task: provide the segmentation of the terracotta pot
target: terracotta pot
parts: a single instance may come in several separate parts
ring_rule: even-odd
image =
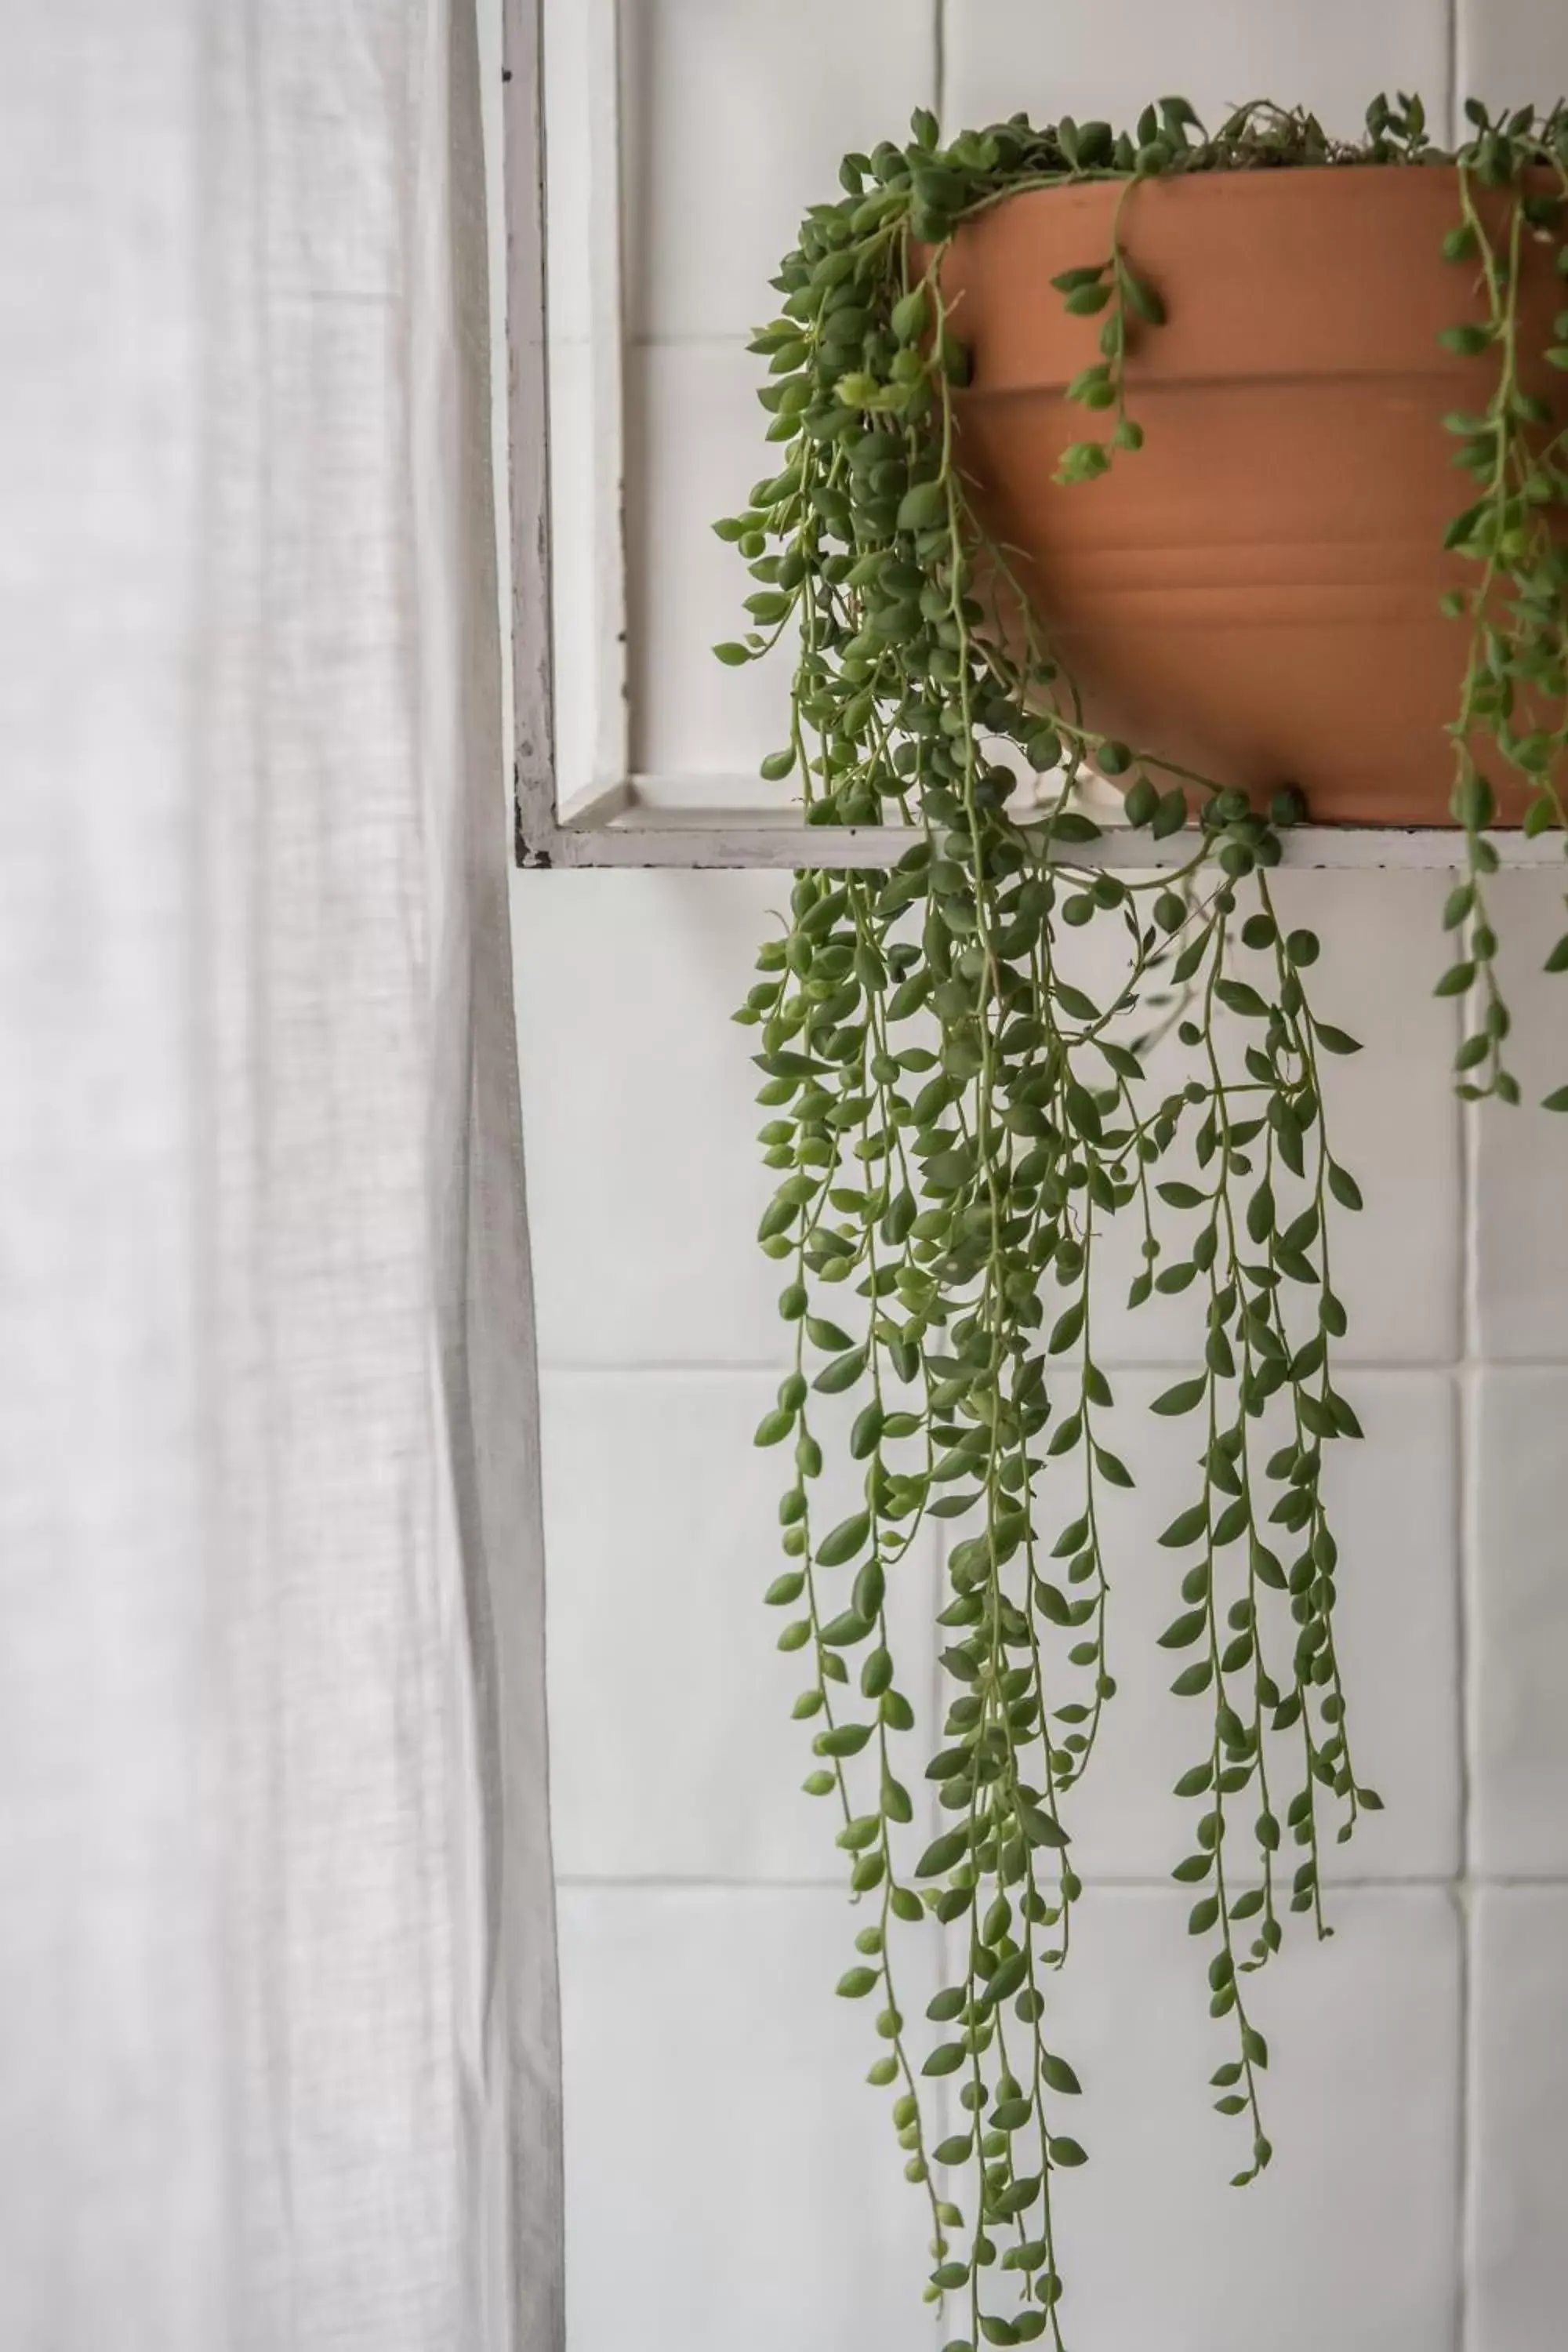
[[[962,230],[944,269],[954,329],[973,349],[973,384],[959,402],[960,457],[989,530],[1021,551],[1020,574],[1103,730],[1259,795],[1287,782],[1303,788],[1313,818],[1331,823],[1446,824],[1454,758],[1444,727],[1458,712],[1466,627],[1438,612],[1440,592],[1473,577],[1474,567],[1441,551],[1446,526],[1476,495],[1441,418],[1484,405],[1496,361],[1454,357],[1436,341],[1444,325],[1484,315],[1474,268],[1444,261],[1441,239],[1460,215],[1453,169],[1343,167],[1218,173],[1135,186],[1121,218],[1128,260],[1164,298],[1168,324],[1133,328],[1127,370],[1130,406],[1147,439],[1098,480],[1062,487],[1050,478],[1068,441],[1102,435],[1108,421],[1064,400],[1066,382],[1099,357],[1099,319],[1068,316],[1051,277],[1106,255],[1119,186],[1109,183],[1022,194]],[[1540,352],[1567,291],[1542,244],[1531,239],[1521,279],[1525,350]],[[1527,389],[1562,403],[1564,378],[1540,365],[1523,371]],[[1517,822],[1521,795],[1504,790],[1505,814]]]

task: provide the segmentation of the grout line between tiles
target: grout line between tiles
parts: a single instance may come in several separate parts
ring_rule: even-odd
[[[753,328],[685,333],[632,332],[626,339],[626,352],[679,351],[703,352],[726,352],[745,356]]]
[[[609,1358],[598,1362],[555,1361],[544,1357],[539,1368],[544,1376],[572,1378],[779,1378],[791,1368],[787,1360],[782,1357],[772,1360],[715,1360],[626,1361]],[[1463,1357],[1441,1359],[1342,1360],[1346,1379],[1353,1380],[1365,1375],[1379,1379],[1462,1375],[1469,1368]],[[1107,1355],[1101,1361],[1102,1370],[1126,1379],[1163,1378],[1191,1370],[1196,1359],[1195,1354],[1162,1358],[1120,1359]],[[1510,1359],[1504,1368],[1510,1371],[1568,1372],[1568,1364],[1561,1359]]]
[[[564,1889],[640,1892],[807,1893],[849,1897],[843,1880],[819,1877],[752,1877],[721,1874],[633,1874],[561,1871],[556,1874],[556,1885]],[[1561,1895],[1568,1892],[1568,1875],[1542,1876],[1495,1874],[1475,1882],[1472,1889],[1452,1875],[1335,1876],[1325,1881],[1325,1895],[1331,1900],[1339,1894],[1373,1894],[1401,1896],[1438,1893],[1463,1899],[1478,1889]],[[1085,1876],[1086,1891],[1121,1894],[1158,1894],[1176,1904],[1191,1897],[1166,1874],[1104,1874]]]
[[[1468,2352],[1472,2330],[1471,2281],[1475,2173],[1472,2151],[1472,2105],[1474,2086],[1476,2030],[1474,1886],[1467,1876],[1457,1884],[1453,1894],[1458,1919],[1458,2032],[1455,2202],[1458,2224],[1454,2335],[1456,2352]]]
[[[1465,1359],[1457,1381],[1459,1423],[1455,1457],[1458,1576],[1455,1604],[1458,1685],[1459,1872],[1455,1892],[1459,1925],[1459,1957],[1456,2208],[1458,2256],[1455,2319],[1455,2352],[1468,2352],[1473,2325],[1470,2265],[1475,2182],[1472,2140],[1476,2019],[1475,1963],[1475,1821],[1476,1689],[1471,1601],[1476,1566],[1479,1423],[1479,1107],[1465,1105],[1460,1111],[1459,1190],[1462,1343]]]

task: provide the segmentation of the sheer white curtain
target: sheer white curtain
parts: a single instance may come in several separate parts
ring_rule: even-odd
[[[508,937],[482,165],[472,0],[64,0],[0,14],[0,2344],[18,2352],[552,2352],[561,2340],[557,2059],[545,1789],[536,1415]]]

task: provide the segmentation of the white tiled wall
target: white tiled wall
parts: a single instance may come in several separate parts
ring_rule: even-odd
[[[1431,998],[1441,885],[1420,877],[1298,876],[1287,892],[1326,939],[1321,992],[1368,1048],[1334,1070],[1336,1130],[1369,1204],[1341,1245],[1364,1449],[1340,1464],[1345,1627],[1367,1770],[1389,1802],[1342,1864],[1334,1945],[1289,1955],[1271,1990],[1277,2168],[1243,2198],[1223,2186],[1233,2155],[1203,2098],[1215,2052],[1168,1868],[1185,1731],[1149,1642],[1165,1611],[1146,1544],[1175,1475],[1171,1424],[1141,1418],[1141,1487],[1119,1510],[1121,1696],[1080,1828],[1094,1882],[1063,2003],[1063,2037],[1093,2084],[1082,2127],[1095,2161],[1064,2186],[1081,2352],[1557,2352],[1568,2195],[1568,1120],[1489,1112],[1466,1131],[1447,1090],[1454,1008]],[[763,876],[548,873],[517,877],[518,981],[544,1388],[556,1824],[563,1894],[572,2352],[893,2352],[934,2340],[917,2301],[921,2216],[865,2069],[869,2027],[831,1991],[852,1936],[827,1832],[797,1784],[809,1761],[759,1591],[775,1567],[774,1464],[748,1442],[782,1358],[776,1271],[753,1248],[761,1200],[747,1036],[728,1021],[783,885]],[[1551,100],[1568,80],[1568,16],[1549,0],[626,0],[631,740],[638,766],[687,774],[742,769],[778,738],[783,682],[720,671],[706,646],[734,625],[738,568],[706,527],[765,466],[742,341],[799,206],[833,183],[837,157],[940,98],[948,124],[1015,110],[1128,113],[1171,88],[1209,109],[1271,89],[1349,126],[1379,86]],[[1501,885],[1526,1080],[1568,1079],[1568,995],[1535,972],[1567,917],[1545,876]],[[563,220],[556,362],[580,488],[588,309],[574,237],[585,173],[572,139],[555,141],[551,183]],[[1176,1316],[1128,1321],[1117,1338],[1119,1408],[1131,1421],[1188,1339]],[[896,1597],[925,1679],[935,1555],[921,1552]],[[590,0],[552,0],[559,57],[579,46]],[[582,635],[586,574],[568,519],[563,551]],[[568,649],[566,725],[588,738]]]

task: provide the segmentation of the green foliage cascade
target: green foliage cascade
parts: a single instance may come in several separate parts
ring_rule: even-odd
[[[1100,317],[1100,357],[1070,388],[1087,420],[1058,476],[1086,485],[1141,446],[1123,369],[1131,338],[1164,316],[1122,246],[1143,178],[1234,169],[1458,163],[1459,208],[1444,251],[1483,293],[1485,318],[1444,338],[1476,362],[1476,409],[1447,420],[1477,492],[1447,536],[1475,574],[1447,603],[1469,651],[1451,743],[1467,869],[1446,910],[1458,952],[1438,986],[1472,1007],[1458,1090],[1517,1102],[1488,899],[1496,772],[1509,767],[1530,787],[1526,830],[1568,829],[1558,779],[1568,735],[1568,559],[1553,530],[1568,498],[1568,449],[1548,407],[1521,388],[1516,285],[1525,239],[1547,242],[1568,275],[1568,117],[1468,110],[1472,134],[1455,158],[1432,148],[1418,99],[1373,105],[1363,144],[1332,142],[1308,114],[1252,105],[1210,137],[1181,98],[1147,108],[1135,129],[1018,119],[945,145],[923,111],[908,142],[846,158],[839,200],[812,206],[776,280],[781,314],[753,338],[781,466],[719,530],[750,565],[749,631],[717,654],[737,667],[784,645],[794,658],[791,736],[763,773],[795,779],[812,824],[908,826],[915,841],[889,870],[805,870],[740,1019],[760,1032],[764,1158],[779,1178],[760,1239],[783,1267],[795,1361],[756,1436],[792,1460],[779,1510],[784,1565],[766,1592],[805,1672],[797,1704],[864,1924],[838,1991],[869,2006],[896,2135],[931,2210],[930,2301],[953,2296],[964,2315],[946,2352],[1065,2336],[1056,2182],[1086,2155],[1072,2123],[1080,2084],[1052,2032],[1049,1981],[1067,1958],[1083,1881],[1071,1807],[1112,1699],[1110,1494],[1134,1481],[1105,1438],[1113,1390],[1099,1361],[1111,1245],[1134,1235],[1130,1306],[1191,1290],[1203,1306],[1203,1356],[1152,1404],[1194,1427],[1191,1494],[1155,1547],[1172,1587],[1173,1690],[1193,1701],[1192,1833],[1172,1875],[1191,1891],[1211,2013],[1229,2039],[1212,2086],[1245,2135],[1239,2184],[1268,2165],[1258,1982],[1294,1913],[1324,1936],[1321,1850],[1379,1802],[1354,1768],[1334,1629],[1339,1555],[1324,1494],[1332,1451],[1362,1433],[1333,1370],[1347,1316],[1330,1273],[1332,1215],[1362,1201],[1327,1135],[1321,1067],[1357,1045],[1310,1007],[1317,937],[1281,922],[1269,883],[1284,831],[1309,813],[1289,790],[1258,810],[1242,793],[1097,732],[1001,549],[985,541],[953,457],[954,404],[968,358],[942,306],[942,255],[962,223],[1021,190],[1107,178],[1125,184],[1110,247],[1055,281],[1068,310]],[[889,1597],[917,1569],[933,1521],[952,1522],[942,1610],[945,1717],[910,1769],[917,1706],[893,1654]],[[1096,772],[1122,784],[1128,822],[1159,842],[1196,821],[1198,847],[1163,875],[1073,862],[1099,834],[1082,789]],[[945,1978],[918,2032],[900,2003],[903,1927],[946,1956]],[[849,1457],[860,1483],[847,1517],[817,1508],[826,1445]],[[921,1776],[950,1826],[912,1852]],[[1018,813],[1020,771],[1058,778],[1049,804]],[[1568,307],[1546,359],[1568,369]]]

